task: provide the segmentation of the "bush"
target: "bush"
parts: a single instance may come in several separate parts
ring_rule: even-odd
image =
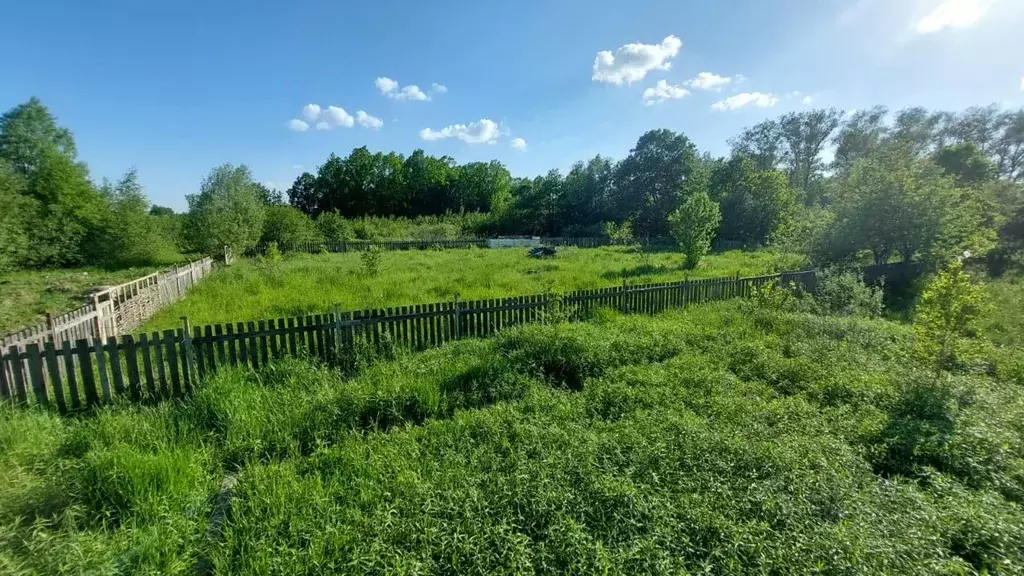
[[[669,216],[669,225],[672,234],[685,254],[685,267],[691,269],[696,268],[702,258],[710,252],[712,240],[721,222],[721,214],[718,204],[712,201],[705,192],[691,194],[678,209]]]
[[[873,318],[881,316],[884,310],[883,297],[883,288],[867,286],[858,272],[839,269],[828,269],[816,274],[816,287],[814,298],[819,313],[831,315]]]
[[[266,213],[260,243],[267,244],[273,242],[285,250],[293,250],[301,248],[302,244],[319,242],[323,240],[323,236],[314,223],[306,214],[293,207],[285,205],[266,206]]]

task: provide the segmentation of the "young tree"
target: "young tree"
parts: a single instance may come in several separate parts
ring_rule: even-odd
[[[690,195],[679,208],[670,215],[668,221],[671,232],[682,250],[686,258],[685,265],[688,269],[696,268],[702,258],[710,251],[712,242],[721,220],[721,215],[718,204],[711,200],[706,192],[701,191]]]
[[[199,193],[186,196],[189,206],[187,230],[190,247],[206,253],[212,253],[227,245],[239,254],[256,245],[260,237],[265,216],[265,207],[248,168],[244,165],[236,166],[225,164],[212,170],[202,184]]]
[[[101,190],[109,205],[109,210],[104,216],[101,224],[90,239],[88,253],[90,261],[113,267],[123,267],[156,264],[174,253],[174,247],[165,234],[159,218],[151,215],[148,201],[138,180],[136,169],[131,169],[115,185],[105,184]]]
[[[741,155],[751,158],[758,170],[771,170],[776,169],[783,163],[785,156],[785,144],[780,124],[775,120],[769,120],[744,130],[740,135],[729,140],[733,155]]]
[[[914,324],[920,354],[935,366],[936,374],[952,365],[963,350],[962,338],[977,335],[976,321],[985,307],[983,287],[974,283],[964,271],[962,261],[956,258],[932,280],[924,291],[915,310]]]

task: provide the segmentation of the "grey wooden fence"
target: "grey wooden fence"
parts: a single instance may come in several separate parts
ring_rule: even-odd
[[[777,280],[813,288],[814,272],[804,271],[746,278],[734,277],[581,290],[562,295],[543,294],[471,301],[456,301],[356,311],[331,311],[325,314],[190,327],[186,318],[182,328],[152,334],[109,336],[104,339],[33,342],[23,347],[11,346],[3,353],[0,368],[0,397],[18,404],[54,407],[61,412],[77,411],[123,399],[132,401],[164,399],[189,393],[206,375],[222,366],[263,366],[283,356],[306,354],[331,362],[347,363],[360,351],[377,352],[388,348],[420,350],[462,338],[487,336],[510,327],[556,317],[573,319],[584,317],[597,307],[606,307],[626,312],[651,314],[692,304],[749,296],[756,287]]]
[[[136,328],[161,308],[180,299],[191,287],[212,270],[212,258],[207,258],[149,275],[93,293],[87,303],[78,309],[62,314],[49,316],[45,323],[23,329],[0,339],[0,349],[7,349],[12,346],[26,346],[33,343],[41,345],[47,341],[57,343],[82,339],[98,339],[102,341],[108,336],[127,332]]]

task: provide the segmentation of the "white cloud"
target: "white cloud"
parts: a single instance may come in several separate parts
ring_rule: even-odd
[[[644,104],[648,106],[662,102],[669,99],[679,99],[689,94],[689,91],[679,86],[670,85],[663,79],[658,81],[654,87],[649,87],[643,92],[642,97]]]
[[[732,82],[734,78],[720,76],[709,72],[701,72],[695,77],[685,82],[685,86],[695,89],[714,91],[720,91],[726,86]],[[737,80],[742,78],[742,76],[737,76]]]
[[[382,94],[387,95],[397,90],[399,86],[398,82],[386,77],[378,77],[375,82],[375,86],[380,90]]]
[[[676,36],[670,35],[659,44],[652,44],[630,43],[618,48],[614,54],[608,50],[598,52],[593,63],[592,81],[605,82],[617,85],[627,84],[643,79],[650,70],[667,70],[671,68],[669,60],[677,55],[683,43]]]
[[[421,130],[420,137],[427,141],[435,141],[450,138],[456,138],[470,144],[495,143],[501,132],[497,123],[487,118],[466,125],[462,124],[450,125],[438,131],[427,128]]]
[[[812,96],[808,95],[803,98],[802,101],[803,104],[808,105],[812,104],[814,102],[814,98]]]
[[[315,128],[318,130],[322,131],[326,131],[331,129],[331,125],[326,121],[321,121],[316,124]]]
[[[401,89],[401,91],[391,96],[392,97],[397,100],[408,100],[423,101],[430,100],[430,97],[425,93],[416,85],[407,85]]]
[[[527,146],[527,142],[522,137],[518,137],[513,139],[510,143],[512,147],[518,150],[526,150]]]
[[[309,124],[303,120],[297,119],[291,119],[287,124],[288,128],[293,131],[304,132],[309,129]]]
[[[302,171],[303,169],[303,165],[299,164],[296,164],[292,165],[292,170],[297,171]]]
[[[429,95],[421,90],[417,85],[409,85],[399,88],[399,83],[392,79],[385,77],[377,77],[375,84],[382,94],[389,98],[397,100],[404,100],[427,101],[431,99]],[[432,93],[443,93],[447,91],[446,87],[442,85],[434,83],[432,86]]]
[[[303,107],[302,111],[302,115],[306,122],[311,123],[315,122],[321,113],[321,108],[319,105],[310,103]]]
[[[947,28],[961,29],[971,27],[983,16],[984,12],[982,0],[946,0],[930,13],[916,23],[916,31],[920,34],[930,34],[939,32]]]
[[[383,121],[379,118],[373,116],[362,110],[356,111],[355,119],[361,126],[372,129],[378,129],[383,125]]]
[[[749,106],[764,108],[772,107],[779,101],[776,95],[768,93],[752,92],[750,93],[741,93],[716,103],[712,105],[712,109],[721,111],[730,110],[735,110]]]
[[[354,124],[354,118],[343,109],[343,108],[331,105],[322,113],[328,123],[333,127],[352,127]]]

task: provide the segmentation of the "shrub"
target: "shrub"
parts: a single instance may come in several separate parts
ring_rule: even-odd
[[[954,260],[932,280],[923,293],[914,315],[915,330],[918,337],[919,353],[938,370],[951,367],[968,348],[962,338],[978,336],[977,321],[985,307],[983,287],[972,282],[969,276],[963,270],[963,263],[959,260]]]
[[[275,242],[278,246],[288,250],[299,249],[303,244],[323,241],[323,236],[313,222],[306,214],[291,206],[283,205],[272,205],[266,207],[266,213],[260,243],[266,243]]]
[[[838,269],[828,269],[816,274],[816,288],[814,296],[814,300],[817,305],[819,313],[842,316],[856,316],[872,318],[881,316],[884,309],[882,288],[878,287],[867,286],[857,272]]]
[[[718,204],[712,201],[704,191],[690,195],[682,205],[669,216],[669,224],[672,234],[686,256],[685,267],[691,269],[696,268],[702,258],[710,252],[712,240],[721,222],[721,214]]]
[[[380,273],[381,269],[382,251],[379,247],[371,245],[360,253],[361,271],[364,276],[371,277],[377,277]]]

